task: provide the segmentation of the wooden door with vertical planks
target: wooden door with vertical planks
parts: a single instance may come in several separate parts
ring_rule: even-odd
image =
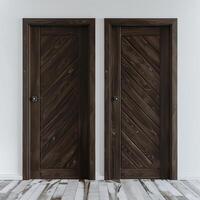
[[[129,24],[125,24],[109,26],[109,20],[106,24],[106,66],[106,118],[106,166],[106,178],[170,178],[171,168],[171,81],[171,43],[170,26],[158,25],[154,26],[150,23],[145,25],[136,26]]]
[[[25,100],[28,106],[29,126],[30,130],[29,147],[23,150],[27,152],[30,148],[29,157],[29,178],[93,178],[93,167],[90,159],[94,153],[93,140],[94,134],[93,125],[94,121],[92,120],[94,112],[94,93],[92,84],[94,84],[93,75],[94,70],[93,53],[94,33],[92,29],[94,29],[94,20],[66,20],[48,21],[40,21],[38,24],[36,19],[28,28],[28,39],[24,51],[28,51],[28,75],[25,87],[28,87],[28,92]],[[28,20],[24,22],[25,29],[30,20]],[[25,143],[27,136],[24,137]]]

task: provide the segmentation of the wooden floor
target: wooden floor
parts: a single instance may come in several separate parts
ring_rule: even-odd
[[[120,182],[108,181],[91,181],[65,180],[40,180],[36,180],[14,181],[0,181],[0,200],[18,200],[16,199],[25,200],[91,200],[200,200],[200,181],[179,181],[157,180],[153,181],[149,180],[121,180]]]

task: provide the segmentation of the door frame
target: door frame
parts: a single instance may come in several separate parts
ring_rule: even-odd
[[[105,34],[105,100],[105,133],[104,131],[105,137],[105,179],[112,179],[111,171],[113,170],[111,165],[112,159],[110,155],[110,152],[112,148],[111,143],[111,126],[112,122],[111,113],[111,107],[112,107],[111,103],[112,99],[111,94],[111,63],[111,59],[113,59],[111,55],[111,50],[110,43],[112,38],[111,33],[113,27],[120,26],[135,26],[133,27],[149,26],[153,27],[160,26],[168,26],[170,30],[170,75],[171,73],[170,80],[170,120],[170,153],[170,179],[177,179],[177,18],[155,18],[151,19],[135,18],[107,18],[104,20]]]
[[[29,75],[30,70],[29,55],[29,46],[30,36],[29,31],[31,26],[83,26],[88,27],[89,33],[89,45],[90,49],[89,56],[89,103],[89,146],[89,179],[95,179],[95,18],[61,18],[57,19],[53,18],[24,18],[23,21],[23,179],[30,179],[31,171],[30,167],[31,157],[30,147],[31,143],[30,138],[31,140],[30,121],[30,103],[29,96],[30,92]]]

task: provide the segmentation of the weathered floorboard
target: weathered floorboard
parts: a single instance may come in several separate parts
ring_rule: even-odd
[[[200,198],[200,196],[198,195],[194,192],[188,187],[179,181],[170,181],[171,184],[178,190],[187,198],[190,200],[199,200]]]
[[[7,185],[12,181],[2,181],[4,180],[0,181],[0,191]]]
[[[61,200],[62,198],[68,183],[68,181],[66,180],[61,180],[59,183],[58,187],[56,189],[55,193],[54,193],[52,198],[50,199],[53,200]]]
[[[183,181],[183,184],[187,186],[193,191],[200,196],[200,190],[197,188],[199,187],[197,187],[190,181]]]
[[[108,190],[107,185],[105,181],[100,181],[99,184],[99,192],[100,200],[102,199],[107,200],[109,200]]]
[[[155,184],[150,180],[141,180],[141,183],[148,194],[151,198],[151,199],[156,200],[165,200],[165,199],[159,191]]]
[[[122,185],[124,188],[125,192],[127,195],[128,200],[151,200],[149,196],[146,192],[144,188],[142,187],[141,183],[137,180],[121,180],[122,184]]]
[[[187,200],[187,198],[182,195],[177,189],[173,187],[170,183],[165,180],[155,180],[155,182],[159,190],[164,197],[165,199],[170,200]]]
[[[21,195],[22,197],[23,192],[28,184],[32,181],[30,180],[26,180],[19,182],[17,186],[11,191],[7,199],[8,200],[15,200],[20,199]]]
[[[20,200],[29,200],[34,192],[39,186],[42,181],[43,180],[37,179],[32,181],[31,180],[30,184],[27,185],[24,190],[22,197],[21,196]]]
[[[200,182],[196,180],[190,181],[158,180],[143,179],[139,180],[129,179],[123,179],[119,181],[97,181],[81,180],[79,181],[74,179],[72,180],[67,179],[59,180],[61,179],[48,180],[34,179],[36,180],[12,181],[0,181],[0,200],[200,200]]]
[[[100,200],[99,197],[99,186],[97,181],[92,181],[91,180],[90,185],[88,196],[88,200]]]
[[[44,190],[40,196],[39,196],[38,200],[51,200],[52,197],[55,191],[59,184],[60,180],[56,179],[54,180],[52,180],[48,182]]]
[[[75,198],[75,194],[76,196],[77,189],[79,182],[76,180],[69,180],[67,184],[66,188],[62,197],[62,200],[74,200]]]
[[[80,181],[78,184],[77,190],[76,191],[75,198],[72,199],[79,200],[83,200],[84,198],[84,189],[85,185],[83,181]]]

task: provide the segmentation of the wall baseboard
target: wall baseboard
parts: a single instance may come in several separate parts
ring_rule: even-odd
[[[0,180],[22,180],[22,176],[15,174],[0,174]]]
[[[185,176],[181,177],[178,177],[178,180],[200,180],[200,177],[199,176],[195,177],[191,176]]]

